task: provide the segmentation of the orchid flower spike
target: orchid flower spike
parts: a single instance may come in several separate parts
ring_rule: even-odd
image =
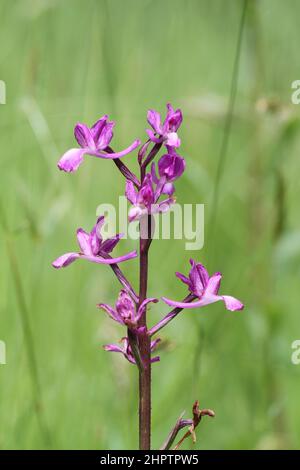
[[[122,346],[121,346],[114,344],[108,344],[103,346],[104,350],[110,352],[117,352],[123,354],[123,355],[130,363],[135,364],[136,364],[136,362],[133,355],[129,341],[127,337],[123,337],[121,341],[123,343]],[[157,346],[160,341],[161,341],[160,338],[156,338],[158,339],[152,341],[151,344],[151,352],[153,352]],[[156,357],[151,358],[151,363],[157,362],[161,360],[159,356],[154,356]]]
[[[169,197],[159,202],[158,201],[163,192],[165,180],[159,181],[156,186],[156,188],[153,187],[153,180],[151,174],[146,174],[142,185],[139,191],[137,192],[132,182],[127,179],[125,194],[132,206],[129,211],[128,219],[130,223],[135,220],[140,220],[144,216],[148,214],[152,214],[166,212],[168,211],[170,207],[175,201],[174,197]]]
[[[160,113],[154,110],[149,110],[147,116],[147,120],[153,130],[147,129],[146,131],[151,141],[155,143],[163,143],[169,148],[175,147],[179,147],[181,142],[177,134],[177,131],[181,124],[183,119],[181,109],[174,110],[169,102],[167,105],[167,114],[164,122],[162,125]]]
[[[176,275],[179,279],[187,285],[191,293],[195,295],[198,299],[197,301],[187,303],[174,301],[164,297],[161,299],[170,306],[182,308],[193,308],[202,307],[220,300],[224,302],[226,309],[232,311],[241,310],[245,307],[239,300],[231,296],[223,295],[218,294],[222,277],[221,273],[217,272],[210,277],[207,271],[203,265],[191,259],[190,262],[192,267],[188,278],[182,274],[177,272]]]
[[[115,264],[137,257],[137,251],[132,251],[125,255],[115,258],[111,258],[109,255],[114,248],[123,236],[122,234],[117,234],[113,237],[103,241],[100,231],[105,221],[104,216],[100,216],[90,233],[85,232],[81,227],[77,231],[77,240],[80,248],[80,252],[72,252],[64,254],[55,260],[52,264],[57,269],[65,267],[71,264],[77,259],[85,259],[95,263],[112,265],[110,264]]]
[[[84,154],[106,159],[116,159],[126,155],[138,147],[142,143],[138,140],[135,140],[128,148],[116,153],[107,153],[107,149],[113,137],[113,128],[116,122],[108,121],[108,116],[106,115],[98,120],[91,128],[81,123],[77,123],[74,130],[74,134],[80,148],[73,148],[67,151],[61,158],[58,163],[58,168],[66,172],[75,172],[83,161]]]
[[[132,299],[126,291],[122,289],[119,294],[115,307],[115,309],[107,304],[103,303],[98,304],[97,306],[102,309],[114,320],[121,324],[129,327],[130,328],[136,328],[139,320],[145,312],[147,306],[150,302],[157,303],[159,299],[153,298],[148,298],[143,301],[139,308],[136,309],[136,306]]]

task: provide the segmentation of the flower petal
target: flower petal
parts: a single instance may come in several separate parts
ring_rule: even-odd
[[[201,282],[204,287],[206,286],[209,280],[209,275],[207,270],[204,265],[203,265],[200,263],[196,263],[196,267],[198,272],[199,278]]]
[[[174,187],[173,183],[167,183],[163,186],[162,193],[163,194],[168,194],[166,195],[171,196],[173,195],[175,191],[175,187]]]
[[[105,217],[102,215],[98,217],[96,223],[91,232],[91,233],[94,232],[97,234],[98,238],[101,238],[101,230],[103,225],[105,221]]]
[[[116,309],[122,318],[131,318],[133,319],[135,311],[135,304],[131,297],[125,289],[121,289],[118,298],[116,302]]]
[[[133,206],[129,209],[128,218],[129,222],[139,220],[145,215],[148,213],[147,209],[139,206]]]
[[[147,120],[150,125],[155,131],[158,134],[162,134],[161,123],[161,118],[160,113],[157,112],[157,111],[149,109],[147,115]]]
[[[159,180],[156,174],[155,163],[156,162],[152,162],[151,168],[151,172],[152,180],[156,185],[159,181]]]
[[[108,118],[108,117],[109,116],[105,115],[95,122],[91,129],[91,133],[94,141],[97,147],[98,140],[105,125]]]
[[[173,150],[173,152],[165,154],[159,159],[158,164],[159,176],[166,176],[167,181],[174,181],[181,176],[185,169],[185,162],[184,158],[177,154]]]
[[[137,196],[137,202],[143,206],[147,207],[149,209],[152,203],[155,202],[155,197],[153,189],[152,179],[151,174],[147,173],[144,178],[144,180],[141,188]]]
[[[209,278],[209,279],[205,289],[205,293],[208,294],[218,295],[219,290],[222,277],[222,274],[218,272],[214,274]]]
[[[138,256],[136,251],[132,251],[122,256],[114,258],[110,258],[106,259],[101,257],[102,256],[93,256],[81,255],[80,257],[89,261],[99,264],[107,264],[105,265],[117,264],[137,257]]]
[[[151,141],[148,139],[142,146],[139,150],[138,155],[138,160],[139,164],[141,164],[147,152],[149,145]]]
[[[124,352],[120,346],[113,344],[108,344],[103,346],[104,350],[110,352],[118,352],[124,354]]]
[[[146,298],[142,303],[139,308],[143,308],[142,309],[146,307],[149,303],[158,303],[159,301],[159,299],[155,298]]]
[[[52,264],[53,267],[57,269],[59,269],[65,267],[66,267],[80,257],[81,256],[77,253],[70,252],[63,255],[56,259]]]
[[[180,126],[183,120],[182,113],[180,109],[178,109],[175,111],[170,103],[167,103],[167,113],[166,118],[164,122],[163,129],[164,132],[176,132]]]
[[[242,303],[237,299],[231,296],[224,295],[222,298],[224,302],[226,309],[231,311],[242,310],[244,307],[243,303]]]
[[[245,306],[238,300],[233,297],[229,296],[222,296],[210,294],[205,293],[201,299],[195,302],[188,303],[182,302],[177,302],[167,298],[163,297],[162,296],[162,300],[168,305],[174,307],[184,308],[188,309],[202,307],[214,303],[218,301],[223,300],[227,310],[235,311],[236,310],[242,310]]]
[[[166,178],[167,177],[163,176],[158,180],[158,182],[155,189],[154,196],[152,199],[156,202],[157,202],[161,195],[163,191],[166,182]]]
[[[180,126],[182,122],[183,118],[182,113],[180,109],[177,109],[175,112],[174,109],[172,113],[167,113],[169,114],[168,119],[169,130],[173,132],[176,132]]]
[[[181,141],[176,132],[170,132],[168,133],[167,134],[165,144],[170,147],[174,147],[177,148],[181,145]]]
[[[171,197],[162,201],[157,204],[153,205],[154,208],[152,212],[151,210],[151,213],[157,213],[155,212],[163,213],[167,212],[170,208],[171,205],[175,203],[175,199]],[[156,212],[155,206],[157,206],[158,210]]]
[[[126,180],[125,195],[131,204],[136,204],[137,200],[137,196],[133,182],[129,180]]]
[[[154,363],[161,361],[160,360],[160,356],[156,356],[150,359],[152,360],[149,362]]]
[[[164,140],[162,139],[164,138],[160,137],[159,138],[155,136],[155,134],[152,130],[148,129],[146,129],[146,132],[151,141],[156,143],[160,143]]]
[[[141,141],[137,139],[137,140],[134,141],[130,146],[119,152],[111,153],[103,153],[98,151],[96,152],[88,152],[90,155],[95,156],[100,158],[109,159],[115,159],[120,158],[128,154],[137,148],[141,143]]]
[[[106,148],[110,143],[112,139],[113,135],[113,129],[115,125],[115,121],[110,121],[112,122],[107,122],[101,131],[101,132],[97,140],[97,150],[102,150]]]
[[[196,296],[201,297],[207,285],[209,279],[209,275],[206,269],[202,264],[194,262],[196,261],[192,259],[190,259],[190,263],[192,267],[190,271],[189,276],[191,283],[191,290]]]
[[[69,150],[61,157],[62,158],[58,161],[57,165],[60,170],[70,173],[76,171],[83,161],[83,156],[87,153],[87,149],[78,149],[74,148]]]
[[[102,242],[100,250],[100,253],[104,253],[102,252],[109,254],[113,250],[120,240],[124,235],[125,234],[117,234],[113,237],[109,238],[103,242]]]
[[[105,217],[101,215],[102,216],[99,216],[95,224],[90,233],[90,238],[91,254],[96,256],[99,254],[102,243],[101,229],[105,221]]]
[[[156,298],[146,298],[142,303],[139,308],[137,314],[136,321],[140,321],[139,320],[144,313],[148,304],[151,303],[157,303],[159,300]]]
[[[97,307],[105,311],[109,316],[111,318],[119,323],[123,325],[124,323],[117,311],[107,304],[103,303],[99,303],[98,305],[97,303]]]
[[[161,342],[161,338],[158,338],[152,341],[151,342],[151,351],[154,351],[159,343]]]
[[[164,123],[164,130],[168,130],[168,128],[169,120],[171,119],[175,112],[173,107],[172,107],[171,103],[167,103],[166,105],[167,111],[166,117]]]
[[[186,276],[179,272],[175,272],[176,277],[182,281],[184,283],[189,286],[190,286],[190,282],[189,278],[186,277]]]
[[[92,252],[90,242],[90,235],[81,228],[80,227],[77,231],[77,239],[81,252],[86,255],[92,255]]]
[[[81,123],[77,123],[74,129],[74,134],[75,138],[80,146],[80,147],[84,148],[88,148],[95,149],[95,146],[93,137],[91,131],[85,124]]]
[[[163,301],[168,305],[174,307],[178,307],[184,309],[184,308],[188,309],[202,307],[216,302],[223,299],[222,298],[221,296],[214,296],[210,295],[212,296],[204,296],[199,300],[195,302],[179,302],[163,297],[162,298]]]
[[[104,350],[108,351],[109,352],[117,352],[123,354],[124,357],[130,362],[134,364],[135,364],[135,361],[133,357],[129,346],[128,345],[128,341],[125,337],[124,339],[124,343],[123,348],[119,347],[118,345],[112,344],[105,345],[103,346]]]

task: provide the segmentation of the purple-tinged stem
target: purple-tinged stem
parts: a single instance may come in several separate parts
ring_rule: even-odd
[[[156,143],[153,147],[144,161],[141,165],[141,180],[142,182],[145,176],[147,167],[152,161],[155,157],[159,151],[162,145],[162,143]]]
[[[162,446],[161,446],[160,450],[168,450],[170,449],[180,430],[187,426],[191,426],[193,424],[193,420],[191,419],[183,419],[184,411],[179,417],[176,422],[174,426],[170,432],[166,440]]]
[[[138,303],[139,299],[133,288],[130,283],[125,276],[117,264],[112,264],[110,266],[121,284],[122,284],[126,291],[130,294],[132,298],[135,303]]]
[[[196,441],[196,437],[195,430],[201,421],[202,417],[204,416],[215,417],[215,415],[214,411],[210,409],[206,409],[200,410],[198,400],[194,403],[193,408],[193,417],[192,424],[189,428],[189,429],[180,440],[173,449],[174,450],[178,450],[181,445],[184,441],[184,440],[190,436],[191,436],[194,444]]]
[[[163,445],[159,450],[169,450],[171,447],[179,431],[185,427],[189,426],[189,429],[184,435],[173,449],[173,450],[177,450],[183,442],[187,437],[192,436],[193,442],[196,443],[196,437],[195,430],[201,421],[203,416],[215,417],[215,414],[213,410],[207,409],[200,410],[198,399],[193,405],[192,411],[193,415],[193,419],[183,419],[183,412],[176,422],[174,427],[172,429]]]
[[[139,338],[137,334],[132,330],[129,327],[127,330],[127,335],[135,361],[140,372],[144,371],[144,365],[140,350],[139,343]]]
[[[111,264],[109,265],[118,279],[121,284],[132,298],[133,300],[136,304],[139,302],[139,298],[130,283],[121,270],[118,265],[119,264]],[[101,255],[102,257],[107,259],[111,258],[111,256],[107,254],[107,256],[103,252]]]
[[[145,327],[145,329],[139,336],[139,347],[144,367],[143,369],[139,371],[139,446],[140,450],[149,450],[151,447],[151,339],[147,332],[146,310],[139,322],[139,327]],[[147,224],[147,234],[144,233],[143,219],[140,224],[140,272],[139,305],[140,306],[147,296],[148,270],[148,254],[151,241],[151,215],[149,215],[146,222]]]
[[[113,160],[113,161],[119,170],[123,175],[126,179],[132,181],[135,186],[139,189],[140,187],[140,183],[136,176],[132,173],[126,165],[118,158],[117,158]],[[108,147],[104,150],[108,153],[114,153],[113,149],[110,147]]]
[[[165,326],[180,313],[183,309],[178,307],[176,307],[166,315],[163,319],[150,329],[149,328],[148,333],[149,337],[153,336],[155,334],[159,331]],[[184,298],[183,302],[191,302],[197,298],[194,294],[190,294]]]

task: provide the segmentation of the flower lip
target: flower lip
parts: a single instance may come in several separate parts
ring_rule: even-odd
[[[167,182],[172,182],[178,179],[183,173],[185,169],[185,159],[179,155],[174,152],[168,153],[163,155],[158,162],[158,170],[160,177],[165,177]]]

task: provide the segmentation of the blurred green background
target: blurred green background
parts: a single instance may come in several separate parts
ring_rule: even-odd
[[[300,338],[299,295],[300,227],[299,223],[300,109],[291,103],[291,83],[299,78],[300,2],[274,0],[248,1],[242,41],[238,39],[244,0],[15,0],[0,0],[0,77],[7,85],[7,105],[0,105],[1,159],[1,190],[0,338],[7,344],[7,365],[0,365],[0,449],[58,448],[63,449],[128,449],[137,447],[137,377],[135,369],[118,355],[103,352],[101,345],[118,340],[125,332],[94,307],[100,301],[113,304],[119,289],[110,268],[82,262],[57,272],[50,265],[57,256],[76,247],[75,232],[79,225],[88,229],[94,224],[96,207],[103,202],[117,204],[125,183],[113,164],[88,157],[79,171],[71,176],[58,171],[55,164],[63,152],[74,145],[73,126],[78,120],[90,124],[106,112],[116,122],[114,148],[121,149],[138,136],[145,141],[146,111],[150,107],[163,112],[167,101],[183,109],[184,121],[179,133],[182,141],[180,152],[187,160],[187,170],[176,186],[178,203],[205,203],[205,246],[200,252],[184,251],[185,240],[153,242],[150,260],[149,295],[183,298],[186,289],[175,279],[174,270],[187,272],[190,255],[223,274],[222,292],[241,298],[247,306],[243,312],[227,312],[221,303],[198,310],[185,311],[164,333],[160,364],[153,366],[153,448],[158,448],[183,409],[189,417],[193,401],[198,398],[202,407],[215,409],[216,418],[203,420],[198,429],[197,449],[257,449],[300,448],[299,366],[291,364],[291,342]],[[169,310],[160,303],[148,313],[152,324]],[[137,261],[122,265],[133,283],[137,278]],[[134,241],[123,241],[115,252],[121,253],[134,248]],[[228,115],[230,91],[235,99],[233,112]],[[133,154],[124,160],[132,169],[136,169]],[[234,64],[240,42],[240,60]],[[193,448],[187,441],[182,448]]]

